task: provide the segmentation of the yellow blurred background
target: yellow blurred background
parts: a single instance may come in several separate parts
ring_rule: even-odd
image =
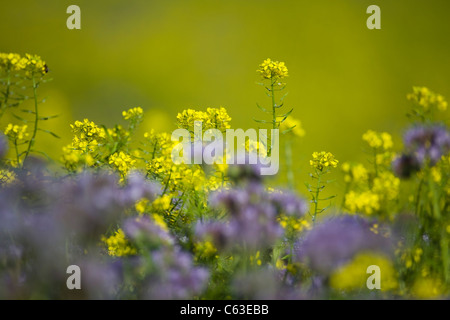
[[[70,142],[70,123],[77,119],[89,118],[99,124],[122,123],[121,110],[141,106],[147,114],[142,130],[173,131],[176,113],[188,108],[226,107],[232,119],[232,128],[259,127],[252,119],[265,117],[255,103],[268,106],[271,102],[258,84],[257,67],[266,57],[285,62],[289,70],[284,111],[294,108],[292,115],[302,121],[306,135],[295,147],[295,164],[299,190],[306,192],[302,182],[307,180],[308,162],[313,151],[330,150],[341,162],[354,160],[365,161],[361,136],[368,129],[391,132],[399,149],[401,135],[407,122],[405,115],[410,105],[406,98],[413,85],[423,85],[449,98],[450,52],[450,1],[446,0],[291,0],[228,0],[90,1],[18,0],[1,2],[0,11],[0,52],[34,53],[42,56],[49,66],[52,81],[42,87],[41,96],[48,96],[47,102],[40,107],[43,114],[61,114],[59,118],[45,124],[63,138],[59,141],[40,133],[37,140],[57,159],[62,146]],[[67,6],[75,4],[81,8],[81,30],[70,30],[66,28]],[[366,8],[373,3],[381,7],[381,30],[368,30]],[[4,118],[0,126],[6,126]]]

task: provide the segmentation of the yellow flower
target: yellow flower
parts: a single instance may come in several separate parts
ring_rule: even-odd
[[[384,171],[379,174],[379,176],[374,179],[372,191],[385,198],[388,200],[393,200],[397,198],[399,193],[400,183],[400,179],[394,176],[394,174],[388,171]]]
[[[35,74],[38,74],[42,76],[46,74],[48,70],[46,63],[42,60],[40,56],[27,54],[23,57],[18,54],[14,53],[0,53],[0,69],[13,70],[18,71],[25,70],[27,77],[31,76]]]
[[[380,199],[379,195],[374,193],[370,191],[366,191],[361,193],[356,193],[355,191],[351,191],[345,195],[345,206],[349,211],[351,213],[355,213],[360,212],[369,215],[380,209]]]
[[[15,141],[18,143],[23,141],[28,135],[27,130],[28,126],[26,125],[18,126],[20,125],[14,125],[10,123],[11,124],[8,124],[4,132],[5,135],[13,141]]]
[[[136,107],[122,112],[122,115],[125,120],[138,120],[142,119],[143,115],[143,109],[140,107]]]
[[[93,122],[85,119],[82,121],[75,121],[75,123],[70,125],[71,128],[74,135],[72,142],[72,147],[75,149],[81,150],[84,152],[92,152],[100,145],[104,142],[106,137],[106,133],[104,129],[98,126]]]
[[[194,244],[194,251],[196,259],[208,259],[216,257],[217,250],[213,244],[209,241],[204,241],[206,242],[199,242]]]
[[[284,78],[288,76],[288,70],[284,62],[273,61],[270,59],[266,59],[263,63],[259,65],[259,69],[256,71],[260,73],[262,79],[267,79],[274,80],[276,81]]]
[[[397,274],[391,261],[381,254],[369,253],[361,253],[356,256],[348,263],[337,269],[330,277],[330,286],[335,289],[347,291],[358,290],[369,290],[366,283],[370,274],[367,273],[367,268],[372,265],[377,265],[380,269],[380,277],[381,291],[388,291],[396,289],[398,287]]]
[[[250,261],[250,265],[255,265],[255,264],[259,266],[261,266],[262,262],[260,258],[260,251],[257,251],[255,255],[250,255],[249,259]]]
[[[172,197],[168,195],[164,195],[154,200],[152,204],[152,209],[155,210],[159,211],[160,210],[166,210],[170,209],[171,205]]]
[[[370,147],[375,148],[375,149],[382,148],[385,150],[387,150],[393,147],[392,137],[389,133],[383,132],[379,133],[372,130],[369,130],[365,133],[364,133],[362,137],[364,141],[368,143]]]
[[[421,107],[425,111],[427,111],[434,107],[441,111],[446,111],[448,104],[444,97],[431,91],[425,87],[413,87],[413,93],[409,93],[407,96],[407,99],[413,102],[417,105]]]
[[[3,184],[9,184],[15,181],[16,177],[16,174],[13,172],[9,170],[4,169],[0,169],[0,185]]]
[[[132,159],[131,156],[128,155],[121,151],[119,153],[115,153],[109,157],[109,164],[111,164],[119,171],[122,176],[125,176],[133,166],[135,164],[136,160]]]
[[[184,110],[177,115],[177,124],[178,128],[183,128],[190,131],[192,133],[196,132],[194,126],[196,121],[202,122],[202,133],[209,129],[217,129],[222,132],[230,128],[230,124],[231,118],[228,114],[225,108],[221,107],[219,108],[207,108],[207,112],[198,111],[191,109]]]
[[[95,165],[96,161],[91,154],[82,152],[81,150],[73,148],[71,144],[62,148],[63,154],[61,159],[64,164],[66,168],[72,171],[80,170],[86,165],[90,167]]]
[[[346,183],[352,182],[352,181],[356,183],[366,183],[369,177],[367,169],[361,164],[351,164],[347,162],[346,162],[342,164],[341,169],[345,174],[344,178]]]
[[[325,168],[332,167],[336,168],[338,164],[339,161],[335,158],[333,154],[329,152],[321,151],[323,152],[314,152],[312,155],[313,159],[311,160],[310,161],[310,165],[317,169],[321,171]]]
[[[103,236],[102,240],[107,246],[109,255],[118,257],[125,256],[133,255],[137,253],[136,249],[129,241],[126,237],[122,229],[118,229],[115,234],[107,238]]]

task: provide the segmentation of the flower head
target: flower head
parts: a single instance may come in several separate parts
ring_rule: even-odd
[[[313,160],[310,160],[310,165],[315,168],[321,171],[324,169],[331,167],[336,168],[339,162],[334,156],[333,154],[329,152],[322,151],[320,152],[314,152],[312,155]]]
[[[8,124],[4,132],[7,137],[12,141],[21,142],[29,135],[27,131],[28,126],[26,125],[18,126],[20,125],[14,125],[10,123],[11,124]]]
[[[38,74],[42,76],[48,72],[48,68],[45,62],[40,56],[27,54],[23,57],[16,53],[0,53],[0,69],[13,70],[17,71],[24,70],[26,71],[27,76],[31,76],[33,74]]]
[[[445,126],[437,125],[432,126],[420,126],[414,127],[407,131],[404,137],[404,141],[405,147],[409,153],[412,153],[417,159],[419,163],[423,165],[426,161],[430,161],[431,166],[435,164],[440,160],[442,156],[450,152],[450,134]]]
[[[143,109],[140,107],[136,107],[122,112],[122,115],[125,120],[138,120],[142,119],[143,115]]]
[[[262,79],[268,79],[273,80],[275,81],[280,80],[288,76],[288,70],[284,62],[273,61],[270,59],[266,59],[263,63],[259,65],[259,69],[257,70],[261,75]]]
[[[385,150],[392,148],[393,144],[392,140],[392,136],[388,133],[387,132],[383,132],[379,133],[372,130],[369,130],[365,133],[364,133],[362,137],[364,141],[366,141],[372,149],[373,148],[377,149],[381,148]]]
[[[433,107],[437,107],[436,108],[441,111],[445,111],[447,109],[448,103],[442,95],[435,93],[425,87],[413,87],[413,92],[408,94],[407,97],[408,100],[411,101],[422,108],[426,111]]]

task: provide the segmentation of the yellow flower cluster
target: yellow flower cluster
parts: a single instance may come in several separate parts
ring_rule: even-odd
[[[349,211],[350,213],[354,213],[358,212],[370,215],[379,210],[380,208],[380,199],[379,195],[370,191],[366,191],[358,193],[352,190],[345,195],[345,206]]]
[[[104,129],[97,126],[93,121],[89,121],[89,120],[85,118],[83,122],[79,121],[75,121],[75,123],[70,125],[74,134],[74,137],[72,143],[73,148],[87,152],[91,152],[95,150],[99,145],[103,143],[106,137],[106,134]]]
[[[188,109],[183,111],[177,115],[177,127],[182,128],[189,130],[190,132],[194,132],[194,121],[202,121],[202,132],[203,132],[209,129],[217,129],[223,132],[230,128],[230,124],[231,118],[228,114],[225,108],[221,107],[219,108],[207,108],[206,112],[201,111],[197,111],[193,109]]]
[[[423,254],[423,249],[419,247],[416,247],[418,248],[404,250],[400,257],[400,261],[402,261],[407,269],[409,269],[413,267],[420,262]],[[395,252],[398,253],[398,252],[399,251]]]
[[[261,266],[262,262],[261,258],[260,251],[258,251],[254,254],[256,255],[250,255],[249,258],[250,262],[250,265],[256,265]]]
[[[143,109],[140,107],[136,107],[122,112],[122,115],[125,120],[138,120],[142,119],[143,115]]]
[[[281,123],[280,128],[279,128],[281,133],[287,130],[291,129],[288,133],[294,136],[299,137],[304,137],[305,135],[305,130],[303,129],[301,121],[290,116],[289,116]]]
[[[413,92],[407,95],[407,99],[415,103],[420,106],[426,111],[430,110],[431,107],[435,107],[441,111],[446,111],[448,104],[444,97],[431,91],[425,87],[413,87]]]
[[[400,185],[400,179],[398,178],[392,173],[388,171],[382,171],[373,181],[373,186],[372,191],[384,198],[388,200],[393,200],[397,198],[399,193]]]
[[[63,154],[61,159],[65,166],[68,170],[73,171],[81,170],[85,165],[89,166],[93,166],[95,164],[95,160],[90,153],[84,153],[83,151],[75,149],[70,145],[62,148]]]
[[[346,162],[342,164],[341,168],[345,175],[344,174],[344,179],[346,183],[354,182],[357,183],[367,183],[369,177],[368,170],[361,164],[353,164],[353,165],[347,162]]]
[[[280,216],[279,215],[278,220],[283,229],[287,230],[286,234],[291,234],[299,232],[306,230],[309,230],[311,227],[310,223],[305,219],[301,218],[297,218],[293,216],[288,216],[284,214]]]
[[[109,255],[114,256],[120,257],[124,256],[135,255],[138,251],[132,245],[126,237],[122,229],[118,229],[115,234],[107,238],[103,236],[102,240],[107,246]]]
[[[119,172],[122,176],[123,178],[133,167],[133,165],[137,162],[131,156],[124,153],[124,152],[120,151],[119,153],[115,153],[109,157],[109,164],[112,164]]]
[[[389,133],[385,132],[383,132],[379,133],[372,130],[369,130],[365,133],[364,133],[362,137],[364,141],[368,143],[370,147],[377,149],[382,148],[385,150],[387,150],[393,147],[392,137]]]
[[[398,288],[398,282],[397,277],[398,277],[393,264],[390,260],[381,254],[369,253],[361,253],[354,257],[351,262],[337,269],[330,277],[330,286],[335,289],[347,291],[367,289],[366,282],[368,278],[367,269],[368,266],[375,265],[380,268],[380,279],[381,291],[390,291]]]
[[[322,171],[325,168],[332,167],[336,168],[338,164],[339,161],[335,158],[333,154],[329,152],[322,151],[320,152],[314,152],[312,155],[313,159],[311,160],[310,161],[310,165],[318,170]]]
[[[156,211],[161,211],[170,209],[171,205],[172,197],[169,195],[161,195],[163,196],[159,197],[153,201],[152,205],[152,209]]]
[[[276,81],[284,78],[288,76],[288,70],[284,62],[272,61],[272,60],[268,58],[261,63],[257,72],[259,72],[262,78],[262,79],[266,79],[275,80]]]
[[[215,258],[217,253],[217,250],[213,244],[209,241],[203,241],[205,242],[201,242],[195,243],[194,247],[194,251],[196,260],[199,260]]]
[[[0,169],[0,184],[7,184],[11,183],[15,181],[16,177],[15,173],[9,170],[4,169]]]
[[[10,123],[11,124],[8,124],[4,132],[4,133],[7,137],[13,141],[15,141],[18,143],[23,141],[28,135],[27,130],[28,126],[26,125],[18,126],[20,125],[14,125]]]
[[[27,54],[23,57],[16,53],[0,53],[0,69],[12,70],[16,71],[25,70],[27,75],[37,74],[44,75],[49,71],[46,64],[39,56]]]

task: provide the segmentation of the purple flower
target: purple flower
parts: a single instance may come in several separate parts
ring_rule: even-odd
[[[156,225],[154,221],[147,217],[140,217],[136,219],[129,219],[124,222],[124,230],[127,236],[136,241],[143,242],[148,246],[154,248],[154,247],[158,248],[162,245],[173,245],[174,241],[173,237],[165,230],[163,230],[160,226]]]
[[[325,275],[329,274],[336,268],[353,258],[357,253],[365,251],[381,251],[389,254],[391,249],[391,242],[385,238],[370,231],[370,226],[369,222],[356,216],[343,215],[338,217],[332,218],[325,221],[318,225],[306,234],[304,238],[299,240],[294,247],[295,256],[298,261],[305,262],[314,270]]]
[[[450,152],[450,135],[446,127],[442,125],[435,125],[433,126],[420,126],[412,128],[405,133],[404,140],[405,148],[416,156],[419,163],[422,165],[429,160],[431,165],[435,165],[440,159],[444,155]]]
[[[286,215],[293,216],[302,217],[308,211],[308,206],[306,202],[301,198],[295,194],[286,190],[281,191],[276,191],[269,194],[269,198],[271,202],[275,205],[279,213],[285,213]]]
[[[145,298],[150,299],[172,300],[173,299],[191,299],[195,296],[201,294],[207,285],[209,277],[209,272],[204,268],[194,266],[192,256],[182,251],[176,247],[172,248],[166,248],[153,252],[151,256],[152,258],[153,271],[146,283]]]

